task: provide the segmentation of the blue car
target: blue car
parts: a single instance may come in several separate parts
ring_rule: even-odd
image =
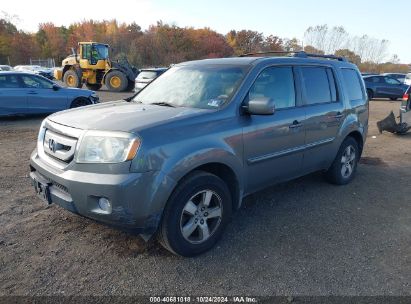
[[[22,115],[29,114],[47,114],[71,108],[98,103],[99,99],[94,91],[78,89],[68,88],[63,87],[41,76],[29,73],[1,71],[0,74],[0,116]]]
[[[373,75],[371,76],[367,76],[363,77],[366,87],[369,100],[371,100],[374,98],[388,98],[392,100],[396,100],[403,97],[404,93],[408,90],[408,85],[405,84],[391,77],[382,75]]]

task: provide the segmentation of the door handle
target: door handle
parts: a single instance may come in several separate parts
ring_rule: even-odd
[[[291,129],[293,129],[298,128],[302,126],[303,125],[296,120],[295,119],[291,125],[289,125],[290,130]]]
[[[38,94],[36,91],[29,91],[28,94],[33,95]]]

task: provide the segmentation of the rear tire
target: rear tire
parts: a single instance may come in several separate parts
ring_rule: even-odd
[[[110,72],[106,76],[105,80],[105,84],[106,86],[110,91],[119,92],[125,91],[128,85],[128,80],[125,74],[122,72],[118,70],[114,70]]]
[[[359,151],[359,147],[357,142],[354,138],[349,136],[345,139],[341,145],[336,157],[331,166],[325,174],[326,179],[333,184],[339,185],[343,185],[347,184],[351,182],[355,175],[360,154]]]
[[[198,255],[212,248],[221,236],[225,227],[231,218],[232,202],[231,196],[228,188],[225,182],[218,177],[207,172],[199,171],[194,171],[179,184],[170,197],[165,208],[162,221],[157,235],[160,243],[168,250],[175,254],[188,257]]]
[[[99,83],[93,84],[88,84],[87,82],[86,87],[90,90],[97,91],[101,89],[102,85],[103,84],[97,84]]]
[[[67,71],[66,72],[63,77],[63,82],[69,87],[77,88],[81,88],[82,86],[82,82],[81,75],[80,75],[74,70],[71,69]]]
[[[72,101],[70,108],[74,108],[90,105],[93,103],[90,100],[84,97],[79,97]]]
[[[398,98],[392,97],[390,99],[391,101],[395,101],[399,99]]]
[[[371,101],[373,99],[374,95],[372,90],[371,89],[367,89],[368,100],[369,99]]]

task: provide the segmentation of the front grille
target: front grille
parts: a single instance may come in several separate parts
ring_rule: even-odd
[[[45,153],[53,158],[65,163],[69,163],[73,160],[74,156],[75,148],[77,143],[77,139],[75,138],[52,131],[48,128],[45,133],[43,144],[43,148]]]

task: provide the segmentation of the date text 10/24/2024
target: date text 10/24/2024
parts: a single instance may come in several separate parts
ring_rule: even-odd
[[[168,297],[166,296],[158,297],[154,296],[149,298],[150,303],[256,303],[258,302],[256,298],[252,297],[234,296],[230,297],[220,296],[202,296],[194,297],[186,296],[178,297],[172,296]]]

